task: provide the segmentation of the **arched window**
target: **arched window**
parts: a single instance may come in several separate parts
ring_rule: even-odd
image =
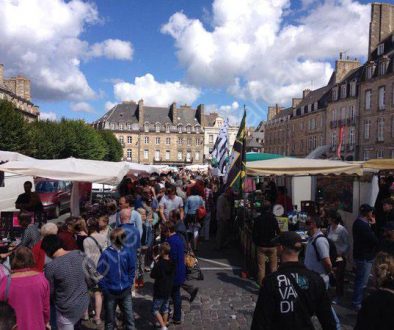
[[[182,125],[178,125],[178,133],[182,133],[183,129]]]
[[[145,123],[144,126],[144,130],[145,132],[149,132],[149,123]]]
[[[170,133],[170,128],[171,128],[170,124],[166,124],[165,129],[166,129],[166,133]]]
[[[199,134],[201,129],[200,125],[196,125],[195,127],[195,131],[198,135]]]
[[[155,128],[155,130],[158,134],[160,131],[161,127],[160,123],[156,123]]]
[[[187,125],[186,127],[186,131],[187,133],[191,133],[191,125]]]

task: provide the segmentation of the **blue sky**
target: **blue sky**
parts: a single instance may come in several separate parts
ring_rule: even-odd
[[[5,63],[6,75],[23,74],[32,80],[33,102],[39,105],[44,118],[82,118],[90,122],[102,116],[109,107],[123,100],[143,100],[148,105],[168,105],[174,101],[194,105],[205,104],[207,111],[216,111],[236,122],[240,117],[244,103],[249,111],[248,124],[255,125],[266,117],[266,105],[277,103],[287,107],[293,97],[301,95],[304,88],[318,88],[328,80],[339,52],[346,50],[348,55],[364,60],[368,42],[369,6],[366,1],[338,0],[304,0],[300,1],[278,0],[148,0],[144,1],[128,0],[67,1],[63,0],[0,0],[0,13],[5,19],[0,25],[0,62]]]

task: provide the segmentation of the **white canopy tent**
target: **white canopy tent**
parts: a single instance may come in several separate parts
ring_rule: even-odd
[[[12,161],[20,161],[29,160],[33,160],[35,159],[24,155],[17,152],[5,151],[0,150],[0,163]]]
[[[123,162],[127,165],[129,174],[140,175],[149,175],[155,173],[160,173],[160,168],[156,166],[152,165],[146,165],[135,163],[127,162]]]
[[[201,164],[203,165],[196,164],[192,164],[194,165],[189,165],[184,168],[185,170],[196,171],[200,171],[207,172],[209,168],[209,165],[207,164]]]
[[[1,171],[40,177],[58,180],[85,182],[90,182],[112,184],[116,184],[121,181],[123,177],[127,174],[131,167],[122,162],[112,162],[70,158],[65,159],[45,160],[33,159],[29,160],[13,161],[8,162],[0,166]]]
[[[118,184],[128,173],[138,174],[150,174],[157,171],[154,167],[134,163],[122,162],[113,162],[72,158],[65,159],[47,160],[31,159],[16,161],[10,161],[0,166],[0,171],[59,180],[78,182],[83,182],[100,183],[114,185]],[[77,184],[74,184],[73,187],[71,201],[71,213],[76,216],[79,215],[79,189]]]

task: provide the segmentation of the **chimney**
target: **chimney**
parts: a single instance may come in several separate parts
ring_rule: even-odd
[[[178,112],[176,107],[176,103],[174,102],[170,105],[170,109],[169,116],[171,119],[173,124],[176,125],[178,121]]]
[[[371,20],[369,30],[369,44],[368,59],[370,59],[372,54],[381,42],[391,34],[394,30],[394,5],[390,4],[380,3],[371,3]]]
[[[199,123],[201,126],[205,126],[205,121],[204,110],[204,106],[203,104],[199,104],[196,111],[196,118]]]
[[[138,102],[138,106],[137,110],[138,116],[139,125],[142,126],[144,125],[144,103],[143,99],[140,99]]]
[[[335,70],[335,83],[338,83],[343,80],[343,79],[348,73],[354,69],[355,69],[361,66],[360,62],[356,59],[351,59],[348,55],[345,60],[344,58],[343,60],[343,56],[340,55],[340,58],[336,61]]]
[[[292,98],[292,108],[296,108],[300,103],[302,100],[302,98]]]
[[[304,90],[303,91],[303,99],[312,91],[310,89],[306,89]]]
[[[0,64],[0,86],[3,86],[4,84],[4,65],[2,64]]]

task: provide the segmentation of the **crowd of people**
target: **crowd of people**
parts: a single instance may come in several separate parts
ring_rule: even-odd
[[[96,205],[86,207],[80,217],[69,217],[62,223],[31,223],[31,216],[21,211],[18,222],[23,230],[20,243],[12,252],[1,256],[10,260],[10,269],[0,264],[0,324],[6,324],[4,329],[79,329],[83,320],[91,320],[98,328],[115,329],[120,325],[125,329],[134,329],[133,295],[149,275],[154,281],[151,306],[152,324],[164,330],[171,324],[182,324],[182,310],[181,289],[187,291],[191,303],[198,294],[198,289],[189,280],[195,270],[201,280],[203,276],[196,259],[201,241],[208,241],[216,234],[214,248],[219,251],[234,243],[234,191],[224,187],[216,178],[189,173],[175,174],[171,173],[142,178],[124,178],[118,189],[118,200],[105,199]],[[356,329],[390,329],[393,320],[390,309],[394,301],[394,201],[387,196],[380,197],[377,209],[365,204],[361,205],[358,217],[352,225],[352,240],[337,208],[323,208],[315,214],[309,214],[305,222],[308,239],[304,239],[294,230],[282,232],[273,211],[273,205],[280,204],[289,212],[294,206],[284,187],[276,189],[274,182],[269,181],[266,193],[259,202],[254,201],[252,236],[256,248],[257,284],[260,289],[251,329],[341,329],[340,320],[332,306],[344,302],[346,273],[350,249],[353,251],[354,279],[352,306],[358,313]],[[365,297],[365,292],[371,273],[376,280],[377,290]],[[18,208],[35,207],[26,196],[17,200]],[[335,286],[335,297],[330,297],[329,288]],[[31,185],[25,184],[26,194],[31,194]]]
[[[306,241],[295,231],[281,232],[276,218],[272,213],[272,199],[266,198],[262,203],[261,212],[254,222],[252,233],[254,243],[257,248],[257,258],[258,270],[257,283],[261,287],[253,319],[252,329],[341,329],[341,323],[332,305],[344,304],[345,284],[350,279],[345,277],[349,255],[352,250],[354,280],[350,306],[358,313],[355,329],[391,329],[394,321],[393,315],[389,307],[394,304],[394,200],[390,198],[390,194],[383,196],[379,195],[375,208],[367,204],[360,205],[359,215],[351,225],[351,236],[347,229],[338,210],[332,207],[322,208],[308,215],[304,225],[308,235]],[[377,290],[369,295],[364,295],[372,274]],[[266,274],[266,262],[269,266],[270,274]],[[280,256],[280,267],[276,262]],[[330,286],[336,289],[329,291]]]
[[[198,294],[198,288],[189,282],[196,262],[196,255],[201,240],[208,241],[216,227],[216,200],[219,196],[219,182],[206,176],[189,174],[173,174],[152,176],[147,178],[131,178],[125,177],[118,188],[119,195],[117,201],[110,199],[102,200],[97,206],[87,206],[80,217],[68,217],[63,223],[31,223],[31,214],[23,212],[22,202],[30,203],[29,198],[19,198],[17,206],[22,210],[19,216],[19,223],[23,230],[20,243],[12,252],[1,256],[10,259],[10,270],[0,264],[0,299],[8,305],[2,307],[9,317],[15,312],[17,329],[78,329],[83,321],[90,319],[98,328],[115,329],[120,324],[126,329],[135,329],[132,297],[137,289],[144,286],[144,278],[150,275],[154,282],[152,306],[152,323],[164,330],[170,323],[181,324],[182,318],[181,288],[189,293],[191,303]],[[203,279],[202,271],[196,267],[199,279]],[[31,185],[26,182],[27,194],[31,193]]]

